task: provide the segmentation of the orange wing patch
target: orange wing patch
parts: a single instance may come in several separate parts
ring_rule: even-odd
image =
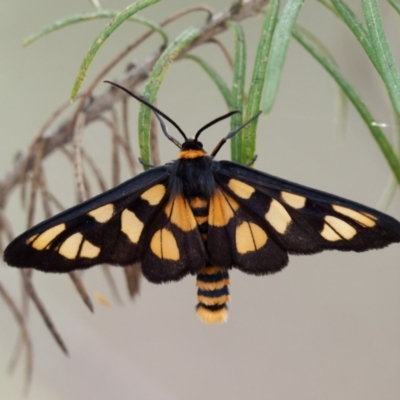
[[[210,201],[209,212],[209,224],[217,227],[221,227],[226,226],[229,222],[234,216],[234,212],[238,210],[239,206],[234,200],[227,195],[222,193],[218,188]]]

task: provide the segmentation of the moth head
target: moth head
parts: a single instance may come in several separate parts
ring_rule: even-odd
[[[196,139],[194,138],[190,138],[188,139],[187,139],[182,143],[181,148],[183,150],[203,150],[203,144]]]
[[[163,132],[167,138],[183,151],[188,150],[203,150],[203,144],[197,140],[201,133],[213,125],[240,112],[239,110],[233,110],[211,121],[198,130],[193,138],[188,138],[178,124],[156,107],[140,96],[113,82],[105,81],[105,82],[117,87],[147,106],[152,110],[159,121]],[[211,154],[213,158],[225,142],[237,134],[238,132],[255,119],[258,118],[261,112],[258,113],[236,129],[228,133],[228,135],[221,140]],[[172,124],[184,138],[184,142],[181,143],[169,134],[166,126],[162,118],[162,117]]]

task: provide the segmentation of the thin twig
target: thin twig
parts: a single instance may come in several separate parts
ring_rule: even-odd
[[[234,65],[234,61],[230,53],[227,48],[219,39],[215,38],[211,38],[209,42],[212,43],[216,44],[220,49],[222,53],[227,61],[231,69],[233,69]]]
[[[115,300],[120,304],[122,304],[122,300],[118,290],[118,287],[112,274],[110,270],[110,266],[108,265],[102,265],[102,270],[108,285],[110,289],[110,291]]]
[[[28,332],[25,323],[24,317],[14,302],[11,297],[0,282],[0,295],[3,299],[12,313],[18,324],[20,328],[23,343],[26,347],[26,360],[25,383],[25,392],[27,392],[31,381],[33,368],[33,352],[32,343]]]
[[[140,281],[142,274],[141,269],[141,265],[139,264],[135,264],[133,265],[124,267],[124,271],[126,279],[128,291],[130,298],[133,299],[140,293]]]
[[[85,113],[80,113],[77,119],[75,126],[73,138],[73,142],[74,156],[73,160],[75,175],[78,191],[78,198],[79,202],[85,201],[88,197],[85,185],[83,175],[84,177],[82,162],[82,144],[83,134],[85,122]]]
[[[230,20],[240,21],[255,16],[267,4],[267,0],[254,0],[245,3],[238,11],[234,10],[230,10],[216,14],[201,28],[202,33],[198,38],[186,51],[182,52],[181,57],[193,48],[196,47],[227,30],[227,22]],[[121,91],[116,91],[109,89],[94,98],[87,105],[84,110],[86,118],[86,125],[98,119],[103,112],[111,108],[125,96]],[[25,169],[31,169],[34,161],[34,155],[30,151],[18,158],[12,170],[0,183],[0,205],[4,204],[6,198],[13,187],[20,181]],[[44,158],[55,149],[72,140],[71,139],[71,121],[74,119],[70,119],[53,129],[47,129],[48,134],[43,138],[44,146]],[[144,81],[147,77],[159,56],[160,52],[157,51],[143,62],[137,65],[126,73],[118,82],[127,87],[132,88]],[[104,74],[109,72],[108,71],[121,60],[116,58],[112,65],[109,65],[99,76],[99,80],[103,79]],[[176,19],[178,14],[164,21],[164,24],[169,23],[172,18]],[[126,54],[121,54],[121,58]]]
[[[88,165],[91,169],[95,176],[98,182],[98,184],[102,192],[106,191],[107,189],[107,185],[105,180],[100,169],[97,166],[94,161],[84,149],[82,147],[82,156],[84,160]]]
[[[42,302],[38,296],[34,287],[28,274],[26,274],[24,269],[22,276],[24,281],[25,289],[31,299],[37,308],[45,323],[47,327],[51,333],[56,342],[64,353],[65,355],[69,355],[67,348],[61,336],[58,332],[50,316]]]
[[[28,213],[27,226],[28,228],[32,227],[33,223],[36,206],[36,201],[38,189],[40,186],[40,182],[41,164],[43,157],[43,153],[44,149],[43,142],[40,142],[37,147],[37,151],[35,153],[35,159],[33,171],[33,176],[31,180],[31,194],[29,204]]]
[[[136,176],[138,169],[138,163],[135,157],[131,143],[131,139],[128,120],[128,98],[122,99],[122,125],[123,137],[127,146],[124,148],[128,163],[132,176]]]
[[[158,132],[158,121],[154,114],[153,114],[151,119],[150,140],[150,145],[152,160],[152,164],[156,166],[160,165],[161,163],[160,153],[159,149]]]
[[[112,141],[112,185],[113,187],[117,186],[120,182],[120,167],[119,148],[119,144],[122,140],[119,134],[118,124],[118,120],[117,115],[115,109],[111,109],[112,119],[111,123]]]
[[[49,194],[45,173],[43,169],[44,168],[41,168],[40,175],[40,187],[42,198],[42,204],[44,212],[45,218],[47,219],[51,217],[52,216],[51,203],[51,198]]]
[[[70,271],[69,275],[82,300],[93,314],[94,310],[93,304],[87,291],[77,271]]]

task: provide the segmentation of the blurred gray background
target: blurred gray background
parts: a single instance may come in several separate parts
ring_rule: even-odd
[[[125,301],[122,306],[114,302],[100,269],[93,268],[83,276],[91,296],[98,290],[114,305],[110,310],[97,303],[94,315],[89,314],[67,276],[36,273],[34,283],[68,346],[71,358],[66,358],[59,350],[35,309],[31,310],[29,329],[34,343],[35,367],[29,400],[111,399],[168,400],[233,399],[325,399],[399,400],[400,396],[400,245],[393,245],[387,249],[360,254],[329,252],[309,257],[292,257],[288,267],[276,276],[256,277],[233,271],[229,322],[221,326],[205,326],[195,316],[195,278],[190,276],[177,283],[157,286],[143,281],[140,295],[133,303],[127,299],[122,270],[114,270]],[[337,89],[327,75],[298,44],[292,41],[275,108],[268,119],[261,118],[258,134],[258,169],[373,206],[377,205],[390,174],[387,164],[360,118],[350,105],[345,134],[338,134]],[[44,25],[64,16],[93,9],[87,0],[33,0],[28,2],[1,0],[0,5],[1,54],[0,83],[1,120],[0,175],[5,176],[17,151],[26,148],[45,120],[68,96],[83,56],[106,20],[77,25],[48,36],[26,49],[20,47],[24,38]],[[394,132],[389,103],[375,72],[346,28],[317,2],[307,1],[301,12],[300,23],[321,38],[332,51],[345,74],[361,94],[390,137]],[[181,61],[172,66],[161,89],[157,104],[190,134],[214,117],[226,112],[225,105],[213,85],[199,68],[189,61]],[[18,334],[17,326],[5,304],[0,301],[0,399],[22,399],[23,363],[11,378],[7,373],[7,364]],[[143,28],[127,23],[107,41],[94,61],[85,84]],[[52,168],[51,184],[65,205],[72,205],[75,195],[71,172],[58,154],[45,162]],[[93,126],[88,142],[92,156],[109,158],[109,143],[101,127]],[[160,20],[181,7],[198,3],[193,0],[175,0],[158,4],[145,11],[145,15]],[[398,60],[399,20],[384,2],[380,1],[391,42]],[[20,284],[17,271],[2,265],[0,269],[0,280],[18,300]],[[245,21],[249,60],[253,59],[262,18]],[[196,51],[209,59],[230,82],[230,70],[212,44]],[[17,195],[7,207],[16,232],[22,231],[26,221]],[[203,135],[206,148],[211,149],[229,129],[228,123],[222,123]],[[188,16],[168,29],[172,37],[186,26],[202,24],[204,13]],[[166,162],[176,157],[177,148],[161,137],[162,161]],[[154,37],[146,46],[140,48],[129,60],[140,60],[160,44]],[[101,1],[105,8],[123,8],[131,2],[125,0]],[[397,194],[387,213],[400,218],[399,194]],[[209,2],[217,11],[231,6],[231,0]],[[229,47],[233,39],[229,32],[221,37]],[[111,80],[117,78],[123,66],[106,77]],[[137,124],[132,120],[132,132],[136,136]],[[229,155],[227,145],[219,158]],[[354,1],[354,9],[360,11],[360,5]]]

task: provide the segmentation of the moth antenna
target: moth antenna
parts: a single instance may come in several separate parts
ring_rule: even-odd
[[[211,126],[235,114],[240,113],[240,111],[238,110],[233,110],[228,113],[221,116],[211,121],[198,130],[195,136],[195,139],[193,140],[197,141],[198,138],[203,131],[207,129]]]
[[[214,157],[226,142],[228,140],[235,136],[235,135],[245,127],[256,119],[261,115],[262,111],[260,111],[252,117],[251,118],[236,129],[228,133],[228,135],[220,141],[211,154],[211,157]]]
[[[103,81],[117,87],[125,92],[140,102],[144,104],[150,108],[153,112],[157,113],[163,117],[173,125],[180,133],[184,138],[187,142],[187,138],[185,134],[178,124],[169,117],[155,106],[150,103],[142,97],[132,92],[126,88],[116,83],[109,81]],[[167,135],[166,135],[168,139],[172,141],[173,141],[175,145],[177,141],[170,138],[172,138],[169,134]],[[163,131],[165,135],[165,131],[163,130]],[[178,146],[181,147],[181,145]]]
[[[155,115],[157,118],[160,124],[162,130],[165,136],[171,141],[179,148],[182,149],[182,145],[174,138],[170,135],[169,134],[166,126],[164,122],[161,117],[157,111],[153,110]]]

